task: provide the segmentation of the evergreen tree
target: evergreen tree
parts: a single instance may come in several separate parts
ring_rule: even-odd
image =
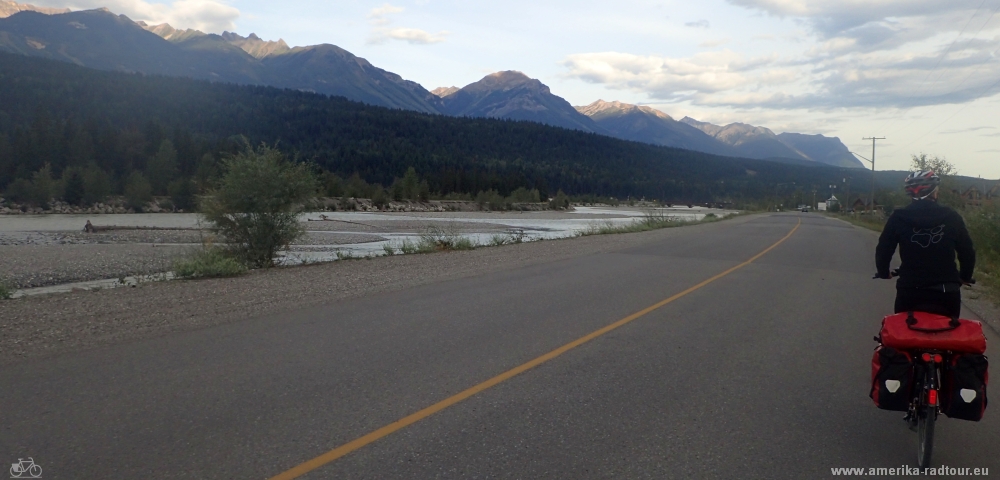
[[[166,139],[161,142],[158,150],[155,156],[148,162],[146,170],[147,176],[155,195],[162,195],[167,194],[167,190],[170,183],[178,174],[177,153],[172,142]]]
[[[87,205],[91,205],[104,202],[107,197],[112,193],[112,184],[110,176],[97,165],[93,163],[87,167],[82,176],[84,189],[83,202]]]
[[[63,173],[63,199],[67,204],[74,205],[82,205],[85,194],[85,183],[81,171],[77,168],[67,168]]]
[[[129,175],[126,181],[124,189],[124,194],[127,206],[140,213],[152,199],[153,193],[152,186],[142,173],[135,171]]]
[[[186,211],[192,211],[195,206],[195,186],[193,181],[188,179],[178,179],[170,183],[168,189],[171,200],[175,208]]]
[[[31,188],[30,193],[29,202],[36,206],[46,209],[51,201],[55,187],[55,183],[52,178],[51,172],[51,168],[49,164],[45,164],[43,168],[39,170],[32,175]]]

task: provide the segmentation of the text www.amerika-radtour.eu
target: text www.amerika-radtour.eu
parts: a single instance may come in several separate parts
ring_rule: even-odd
[[[837,476],[933,476],[940,475],[963,476],[989,476],[988,468],[952,467],[942,465],[939,467],[934,467],[923,469],[907,466],[893,467],[845,468],[841,467],[831,468],[832,475]]]

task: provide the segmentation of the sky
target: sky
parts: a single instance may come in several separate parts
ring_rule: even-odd
[[[227,30],[268,40],[284,39],[292,47],[330,42],[427,88],[467,85],[499,70],[517,70],[541,81],[573,105],[585,105],[600,99],[648,105],[679,119],[685,116],[718,124],[741,122],[771,128],[775,133],[790,132],[836,136],[852,151],[871,159],[873,143],[863,137],[886,137],[876,142],[876,169],[907,170],[912,154],[924,153],[946,158],[964,175],[1000,179],[1000,0],[691,0],[543,1],[507,0],[503,2],[421,0],[370,1],[250,0],[179,0],[161,3],[149,0],[34,0],[34,4],[75,9],[105,7],[138,20],[217,33]]]

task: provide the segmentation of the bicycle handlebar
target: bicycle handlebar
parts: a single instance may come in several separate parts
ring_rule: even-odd
[[[891,270],[888,278],[885,279],[891,279],[899,276],[898,269],[894,270]],[[882,279],[884,278],[878,276],[878,274],[876,274],[876,275],[871,278],[874,279]]]
[[[891,279],[899,276],[899,272],[897,268],[896,270],[890,270],[890,276],[886,279]],[[972,278],[968,282],[962,281],[962,285],[972,285],[976,284],[976,279]],[[879,277],[877,274],[871,278],[874,279],[882,279],[882,277]]]

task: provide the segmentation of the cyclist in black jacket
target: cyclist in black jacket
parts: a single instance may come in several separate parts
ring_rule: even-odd
[[[913,200],[909,206],[893,211],[880,237],[876,252],[877,277],[885,279],[893,278],[890,262],[898,244],[901,258],[896,289],[895,312],[924,311],[957,318],[961,311],[961,285],[971,283],[975,262],[975,250],[963,219],[955,210],[937,203],[940,179],[932,170],[911,173],[905,180],[906,190]],[[956,267],[956,254],[961,268]]]

